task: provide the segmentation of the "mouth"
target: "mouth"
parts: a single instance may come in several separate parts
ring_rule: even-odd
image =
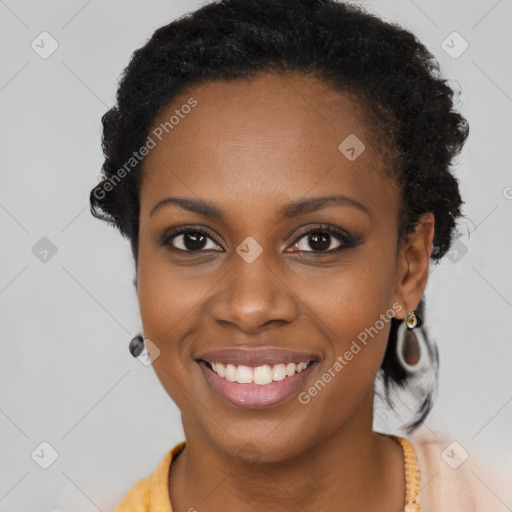
[[[232,405],[244,408],[262,408],[275,406],[287,400],[295,394],[304,386],[304,382],[319,364],[319,358],[314,355],[298,354],[282,351],[247,351],[227,350],[204,355],[195,360],[210,388]]]
[[[291,362],[272,365],[264,364],[266,365],[251,367],[251,366],[217,363],[204,360],[199,360],[207,365],[212,372],[216,373],[219,377],[231,382],[236,382],[240,384],[246,384],[267,385],[273,382],[278,382],[303,372],[312,364],[317,360],[303,361],[296,363]]]

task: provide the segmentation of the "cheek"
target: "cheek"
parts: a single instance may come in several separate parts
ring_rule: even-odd
[[[165,342],[166,338],[175,336],[175,330],[180,328],[180,319],[187,318],[186,311],[191,309],[194,298],[193,286],[185,286],[179,272],[166,262],[158,248],[153,248],[142,230],[139,250],[138,279],[137,291],[141,317],[145,337],[152,339],[158,346],[161,351],[167,351],[173,345]]]
[[[179,339],[183,331],[187,329],[197,316],[197,308],[200,302],[203,291],[202,287],[198,281],[184,279],[181,272],[173,270],[171,266],[163,264],[156,258],[141,258],[139,262],[138,295],[141,317],[146,337],[154,337],[156,342],[162,345],[162,350],[167,350],[175,344],[169,343],[173,339]]]
[[[329,339],[333,350],[333,359],[342,358],[344,373],[351,373],[356,368],[367,370],[375,374],[380,366],[386,348],[391,322],[394,312],[389,301],[388,292],[378,290],[378,283],[374,281],[366,283],[363,278],[354,282],[351,277],[350,283],[340,284],[340,288],[330,292],[331,301],[325,306],[323,316],[324,321],[329,323],[330,331]],[[365,379],[369,375],[358,374]],[[356,370],[353,375],[357,379],[358,375]]]
[[[190,402],[188,381],[195,364],[187,351],[187,334],[194,330],[194,325],[197,321],[197,307],[202,293],[194,283],[183,279],[182,272],[176,270],[157,253],[141,245],[139,253],[138,278],[138,296],[140,312],[145,338],[150,339],[158,348],[160,352],[152,364],[154,370],[163,387],[182,412],[188,414],[193,408]]]
[[[366,328],[372,325],[379,319],[379,315],[385,313],[392,305],[395,287],[394,260],[384,260],[382,252],[367,249],[361,255],[351,261],[350,265],[345,268],[341,267],[335,270],[319,282],[315,280],[314,294],[310,294],[311,304],[331,327],[332,332],[345,338],[350,337],[355,337]]]
[[[329,418],[321,428],[333,427],[342,423],[373,395],[374,383],[384,357],[392,319],[395,312],[386,298],[388,293],[379,293],[376,281],[366,283],[364,279],[352,280],[353,274],[350,279],[340,279],[335,283],[323,288],[323,302],[318,295],[315,305],[313,295],[310,307],[316,307],[317,325],[327,325],[326,336],[330,346],[325,362],[309,387],[298,396],[299,401],[311,415]]]
[[[324,331],[330,345],[329,361],[327,361],[327,373],[324,369],[320,378],[326,373],[325,380],[335,383],[332,392],[342,394],[350,388],[350,400],[357,400],[358,390],[362,392],[374,380],[382,362],[386,348],[392,319],[396,312],[392,304],[395,281],[393,247],[389,247],[385,253],[374,250],[365,251],[364,257],[354,259],[349,269],[341,269],[326,279],[316,283],[313,293],[309,292],[308,307],[318,318],[317,325],[327,326]],[[385,254],[389,255],[386,260]]]

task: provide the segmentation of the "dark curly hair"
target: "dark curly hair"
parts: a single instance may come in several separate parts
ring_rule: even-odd
[[[137,266],[139,219],[139,193],[144,161],[136,151],[144,146],[153,122],[160,112],[179,94],[191,86],[218,80],[250,79],[260,72],[299,73],[316,77],[355,98],[363,108],[364,118],[389,174],[398,183],[401,196],[398,229],[400,242],[408,236],[423,213],[432,212],[435,217],[434,248],[431,257],[436,262],[447,252],[454,236],[454,229],[463,203],[456,178],[449,172],[453,159],[462,149],[469,132],[467,120],[454,110],[453,91],[442,77],[436,59],[413,34],[396,24],[384,21],[359,6],[330,0],[222,0],[212,2],[158,29],[144,46],[134,52],[120,79],[116,105],[104,114],[102,146],[105,157],[101,180],[90,193],[91,214],[116,226],[130,241],[134,259]],[[388,346],[381,370],[388,403],[391,386],[405,387],[415,379],[398,364],[395,356],[396,334],[400,321],[393,318]],[[406,428],[410,433],[422,423],[430,410],[438,369],[437,348],[429,342],[433,381],[415,390],[420,402],[415,418]],[[423,312],[423,298],[417,311]]]

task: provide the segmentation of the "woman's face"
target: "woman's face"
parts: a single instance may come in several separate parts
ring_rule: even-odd
[[[301,452],[341,430],[371,429],[374,381],[384,356],[392,315],[400,319],[417,306],[427,279],[430,231],[415,247],[397,251],[398,191],[384,171],[383,162],[353,100],[318,80],[298,75],[287,77],[267,73],[250,82],[218,82],[193,87],[175,99],[155,121],[150,132],[154,145],[146,158],[140,198],[140,222],[137,288],[145,337],[161,351],[152,364],[162,384],[181,411],[187,440],[197,439],[211,447],[241,458],[255,455],[262,460],[283,460]],[[177,227],[191,228],[189,235],[170,232]],[[171,197],[184,201],[190,208],[178,205]],[[314,201],[330,195],[339,199]]]

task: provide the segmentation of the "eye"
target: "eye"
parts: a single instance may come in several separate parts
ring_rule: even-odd
[[[177,227],[166,231],[159,243],[164,246],[170,246],[171,249],[184,252],[197,252],[209,250],[217,250],[213,247],[207,247],[208,241],[217,238],[208,230],[191,227]],[[213,246],[219,246],[215,242]]]
[[[309,252],[316,253],[320,255],[334,253],[346,248],[350,248],[360,244],[360,240],[352,236],[346,231],[331,225],[321,225],[302,234],[298,240],[291,247],[298,249],[298,252]],[[314,250],[307,250],[308,246]]]
[[[296,251],[291,251],[287,250],[287,252],[309,252],[317,255],[330,254],[337,252],[343,249],[354,247],[361,243],[360,238],[354,237],[344,230],[331,225],[321,225],[302,233],[299,238],[291,247],[296,249]],[[195,252],[212,251],[221,252],[223,251],[215,248],[221,245],[216,240],[216,235],[205,228],[198,228],[191,226],[182,226],[167,230],[159,240],[160,245],[164,246],[168,246],[171,250],[185,252]],[[307,250],[308,246],[314,250]],[[207,246],[210,241],[210,247]]]

